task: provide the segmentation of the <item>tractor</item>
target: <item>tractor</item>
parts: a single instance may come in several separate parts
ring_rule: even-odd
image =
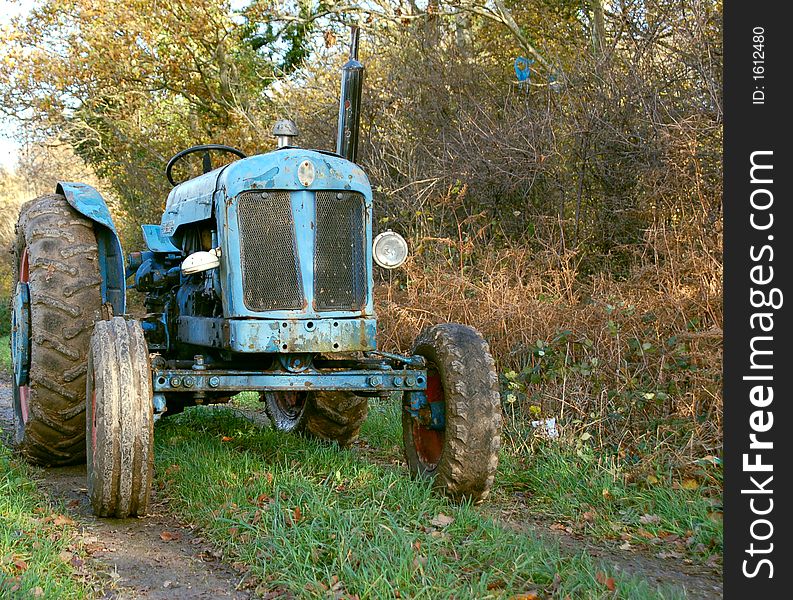
[[[196,405],[223,403],[242,391],[256,391],[273,427],[350,447],[357,437],[372,397],[401,401],[404,449],[408,470],[455,500],[481,501],[487,497],[497,467],[501,422],[498,376],[487,343],[474,328],[458,324],[437,324],[420,333],[409,356],[377,350],[373,268],[396,269],[407,259],[408,247],[401,235],[387,230],[373,238],[372,188],[364,171],[356,164],[364,67],[358,60],[358,29],[353,26],[349,60],[342,69],[336,152],[304,149],[296,145],[297,127],[287,119],[275,124],[276,149],[249,157],[236,148],[213,144],[188,147],[167,163],[166,176],[172,185],[160,223],[141,225],[146,248],[125,256],[106,202],[92,186],[60,182],[54,192],[24,204],[17,225],[11,344],[16,445],[29,461],[53,467],[87,461],[87,488],[95,515],[120,518],[145,515],[152,496],[154,421]],[[201,161],[200,173],[179,183],[174,177],[174,167],[190,155]],[[133,318],[126,309],[127,289],[143,294],[141,316]],[[214,167],[212,156],[230,154],[225,165]]]

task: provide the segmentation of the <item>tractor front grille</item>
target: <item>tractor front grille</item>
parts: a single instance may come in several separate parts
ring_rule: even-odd
[[[314,263],[314,297],[316,310],[321,311],[344,310],[360,310],[366,301],[365,222],[364,196],[354,192],[317,192],[316,197],[316,241]]]
[[[241,262],[245,306],[251,311],[262,311],[292,309],[300,309],[304,302],[294,230],[294,223],[289,192],[266,192],[252,191],[240,194],[238,198],[238,214],[240,234]]]

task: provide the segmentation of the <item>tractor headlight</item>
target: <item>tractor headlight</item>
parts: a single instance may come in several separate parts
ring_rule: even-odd
[[[387,269],[393,269],[402,265],[408,257],[408,247],[407,243],[401,235],[390,230],[381,233],[374,238],[373,245],[373,257],[375,262],[381,267]]]

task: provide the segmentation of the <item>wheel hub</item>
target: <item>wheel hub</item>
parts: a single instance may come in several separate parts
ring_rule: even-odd
[[[426,394],[413,395],[413,399],[417,405],[412,407],[410,411],[413,417],[413,441],[417,455],[426,468],[433,469],[439,464],[442,453],[445,439],[445,398],[440,376],[436,369],[429,367],[428,373]]]
[[[30,299],[28,283],[24,281],[18,281],[13,299],[11,341],[12,360],[15,382],[18,387],[27,386],[29,379],[31,339],[30,312]]]

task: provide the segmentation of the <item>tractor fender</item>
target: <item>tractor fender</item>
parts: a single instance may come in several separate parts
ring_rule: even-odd
[[[95,227],[98,249],[98,257],[101,280],[101,293],[103,303],[109,303],[112,307],[114,315],[121,316],[125,314],[126,288],[124,261],[121,244],[107,204],[97,190],[87,184],[66,182],[59,182],[55,192],[64,196],[72,208],[93,222]]]

